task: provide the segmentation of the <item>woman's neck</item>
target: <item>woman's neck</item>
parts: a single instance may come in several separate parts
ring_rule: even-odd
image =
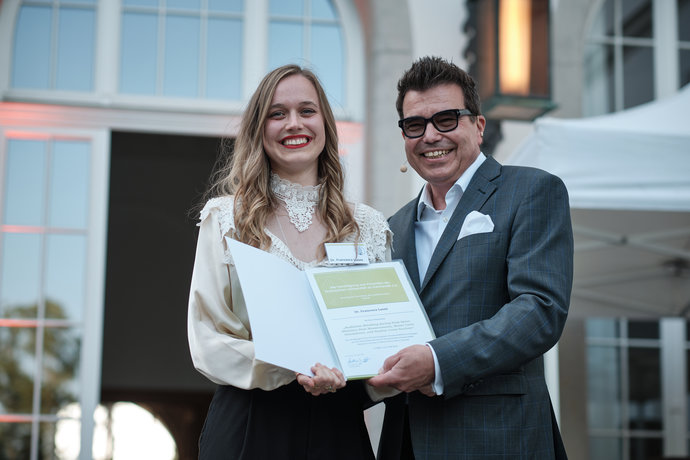
[[[317,167],[305,169],[299,171],[291,172],[292,171],[278,170],[274,169],[272,172],[277,175],[282,179],[289,181],[289,182],[303,186],[315,186],[319,183]]]

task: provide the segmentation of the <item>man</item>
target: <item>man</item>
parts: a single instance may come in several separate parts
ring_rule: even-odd
[[[573,241],[567,192],[562,180],[539,169],[503,166],[480,151],[486,121],[480,113],[479,97],[472,78],[453,64],[438,58],[426,57],[415,62],[399,81],[397,106],[408,163],[427,181],[419,196],[403,207],[389,221],[394,234],[393,258],[402,258],[438,337],[427,344],[408,347],[387,359],[380,374],[369,381],[372,386],[392,386],[405,392],[387,401],[378,459],[424,458],[477,459],[538,459],[565,458],[565,454],[553,413],[544,377],[543,356],[559,339],[566,319],[572,284]]]

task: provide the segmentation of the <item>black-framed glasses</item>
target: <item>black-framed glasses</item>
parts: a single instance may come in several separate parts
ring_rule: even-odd
[[[425,118],[420,116],[415,116],[406,118],[399,120],[398,125],[402,130],[405,136],[409,138],[418,138],[424,135],[428,123],[431,122],[437,131],[442,132],[448,132],[457,128],[460,116],[473,115],[471,111],[467,109],[451,109],[438,112],[429,118]]]

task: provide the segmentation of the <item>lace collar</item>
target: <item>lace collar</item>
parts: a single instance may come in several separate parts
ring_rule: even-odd
[[[270,182],[271,189],[276,196],[285,203],[290,222],[296,227],[299,232],[303,232],[308,229],[311,224],[316,205],[318,204],[321,185],[313,186],[303,186],[281,178],[276,173],[271,173]]]

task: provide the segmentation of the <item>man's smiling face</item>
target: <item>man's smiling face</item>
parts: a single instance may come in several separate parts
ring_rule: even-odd
[[[458,126],[453,130],[446,132],[439,132],[431,122],[427,124],[424,134],[417,138],[409,138],[403,135],[408,163],[431,185],[432,198],[436,204],[436,197],[442,197],[479,155],[485,121],[482,116],[476,116],[474,123],[470,116],[462,116],[458,121]],[[404,118],[415,116],[428,118],[437,113],[445,110],[465,108],[463,91],[459,85],[446,83],[422,91],[409,90],[405,95],[402,106]]]

